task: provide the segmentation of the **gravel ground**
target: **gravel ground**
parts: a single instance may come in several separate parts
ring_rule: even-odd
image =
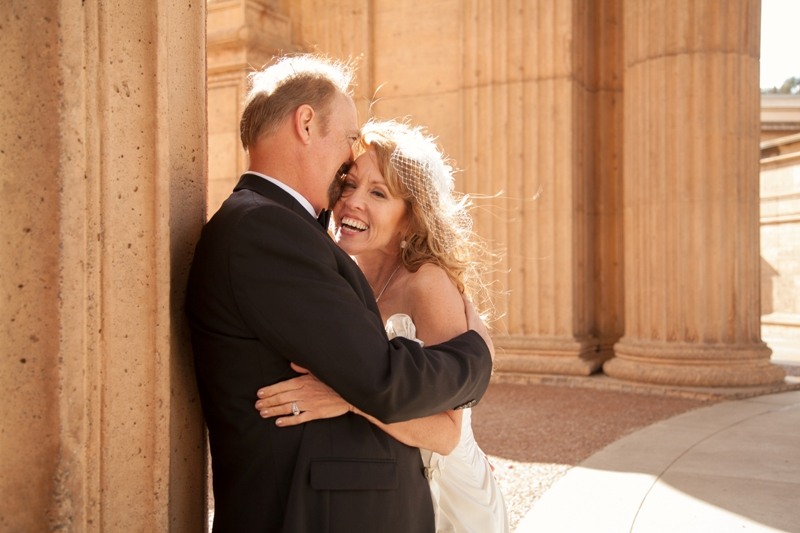
[[[495,468],[495,475],[507,503],[511,532],[540,496],[571,468],[609,444],[629,433],[663,419],[712,403],[714,399],[694,399],[562,385],[501,383],[493,382],[482,400],[473,410],[473,429],[477,440]]]

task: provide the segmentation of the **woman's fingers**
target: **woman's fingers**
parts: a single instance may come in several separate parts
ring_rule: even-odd
[[[309,373],[308,369],[302,367],[293,362],[291,363],[290,364],[291,368],[296,372],[302,374],[309,374]]]
[[[278,404],[273,406],[267,406],[259,401],[256,404],[256,408],[262,418],[271,418],[273,417],[290,415],[295,416],[300,416],[298,415],[294,415],[292,406],[292,402]],[[298,403],[298,409],[301,414],[303,412],[300,409]]]
[[[257,393],[258,397],[268,397],[298,389],[302,387],[304,381],[309,379],[310,375],[307,374],[296,377],[259,389]]]
[[[336,392],[310,374],[302,367],[292,364],[293,369],[302,375],[283,382],[259,389],[257,393],[258,399],[255,403],[255,407],[262,418],[276,418],[275,423],[279,426],[292,426],[301,424],[308,421],[339,416],[349,411],[350,407]]]
[[[297,391],[302,389],[311,382],[316,380],[311,375],[307,374],[292,379],[262,388],[257,391],[257,397],[259,398],[256,403],[256,408],[259,409],[274,407],[288,403],[296,399]]]

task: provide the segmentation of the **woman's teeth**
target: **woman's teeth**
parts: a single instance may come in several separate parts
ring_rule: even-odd
[[[359,231],[365,231],[368,227],[366,224],[358,220],[348,217],[344,217],[341,222],[342,226],[352,230]]]

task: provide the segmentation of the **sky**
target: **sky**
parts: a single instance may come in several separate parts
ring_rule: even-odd
[[[800,39],[794,33],[800,23],[800,0],[762,0],[761,21],[761,48],[760,71],[761,75],[760,88],[766,88],[779,87],[787,79],[794,76],[800,78]]]

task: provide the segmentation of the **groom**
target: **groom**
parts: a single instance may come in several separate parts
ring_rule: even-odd
[[[346,401],[387,423],[412,419],[475,403],[485,393],[491,370],[491,344],[487,332],[474,313],[467,313],[472,330],[446,343],[425,349],[402,338],[388,342],[372,291],[357,265],[333,242],[314,217],[327,206],[328,187],[339,168],[352,162],[352,146],[358,135],[357,113],[349,91],[353,73],[345,66],[309,54],[284,58],[269,68],[251,75],[252,86],[241,121],[241,139],[251,164],[230,197],[203,229],[190,274],[186,305],[191,327],[197,379],[211,447],[215,508],[213,532],[434,532],[434,520],[430,495],[418,450],[401,444],[359,416],[350,414],[282,429],[261,418],[253,406],[257,389],[295,376],[288,363],[295,362],[335,389]]]

